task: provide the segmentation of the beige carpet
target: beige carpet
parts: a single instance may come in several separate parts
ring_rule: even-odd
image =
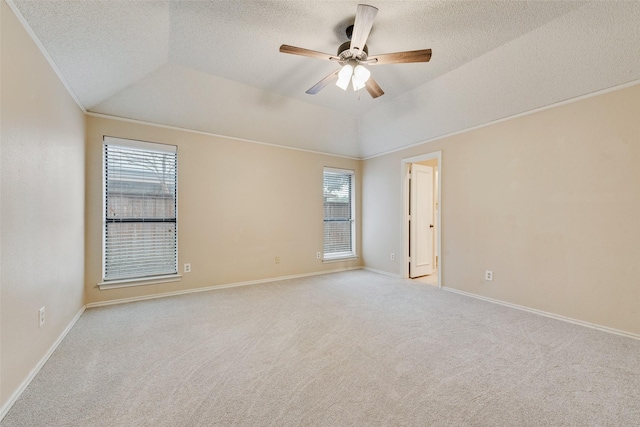
[[[413,426],[640,426],[640,342],[454,294],[418,282],[396,279],[365,271],[351,272],[227,289],[87,310],[0,425],[4,426],[205,426],[212,425],[283,426],[315,425],[328,426],[368,425]]]

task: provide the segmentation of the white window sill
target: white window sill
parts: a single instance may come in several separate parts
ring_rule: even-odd
[[[345,255],[341,255],[331,256],[323,258],[322,262],[325,263],[341,262],[348,261],[357,260],[359,256],[352,254],[347,254]]]
[[[173,275],[167,275],[133,279],[112,280],[98,283],[99,290],[104,290],[120,288],[163,283],[173,282],[180,281],[182,276],[179,274],[175,274]]]

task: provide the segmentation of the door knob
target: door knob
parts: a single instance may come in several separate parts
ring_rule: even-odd
[[[430,228],[434,228],[434,225],[432,224],[430,224]]]

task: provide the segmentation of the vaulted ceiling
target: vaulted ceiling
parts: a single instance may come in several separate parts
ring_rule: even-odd
[[[640,1],[400,1],[378,0],[368,2],[379,9],[367,43],[370,55],[431,47],[434,53],[429,63],[379,65],[368,67],[385,94],[373,100],[365,90],[355,92],[330,85],[314,96],[304,92],[339,66],[328,61],[279,53],[279,45],[287,44],[333,54],[346,39],[345,28],[353,23],[358,1],[292,1],[71,1],[7,0],[39,42],[81,107],[89,112],[339,155],[365,158],[640,79]]]

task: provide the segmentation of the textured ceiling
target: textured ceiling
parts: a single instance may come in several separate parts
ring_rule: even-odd
[[[24,18],[86,111],[306,149],[356,157],[370,156],[589,93],[640,79],[640,2],[490,1],[396,1],[380,0],[369,2],[379,9],[368,43],[370,55],[431,47],[434,55],[429,63],[370,66],[371,72],[386,94],[374,100],[365,92],[342,91],[332,84],[315,96],[303,92],[338,67],[332,62],[278,53],[282,43],[334,54],[339,44],[346,41],[345,28],[353,22],[358,1],[40,1],[8,0]]]

